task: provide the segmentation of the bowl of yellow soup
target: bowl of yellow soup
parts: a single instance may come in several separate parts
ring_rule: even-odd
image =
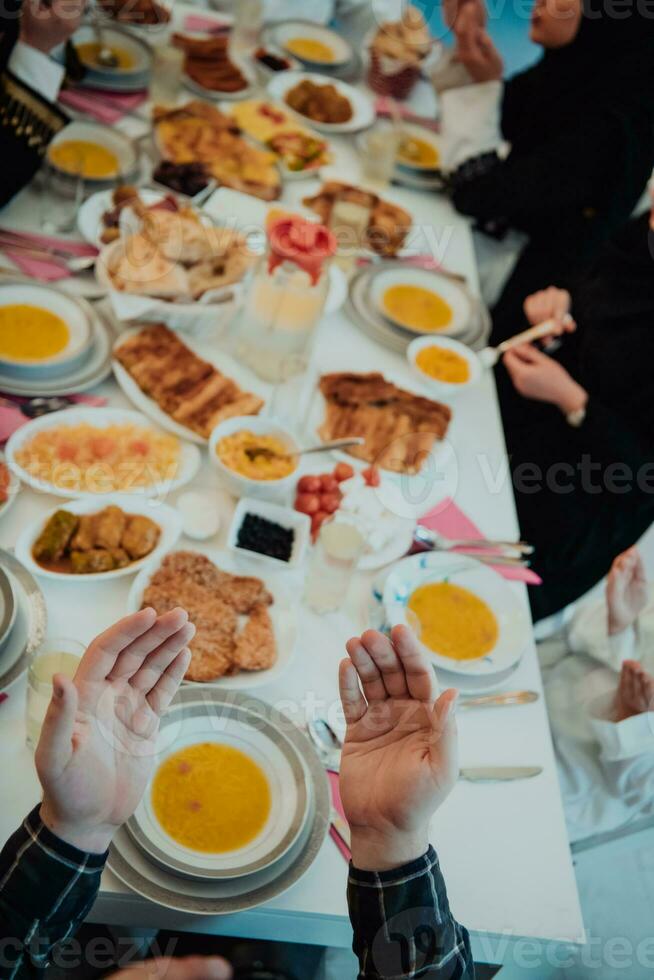
[[[74,181],[81,176],[86,184],[96,190],[130,180],[137,170],[138,156],[133,140],[111,127],[89,122],[74,121],[59,132],[49,145],[47,154],[48,160],[59,179],[58,184],[74,186]]]
[[[253,497],[259,499],[278,500],[294,484],[299,458],[285,455],[298,449],[298,444],[289,431],[274,419],[255,416],[242,416],[225,420],[214,429],[209,440],[209,456],[219,473],[224,487],[237,497]],[[258,454],[257,449],[265,450]]]
[[[147,87],[152,63],[152,51],[149,45],[120,27],[102,26],[102,42],[116,57],[117,65],[112,68],[107,68],[98,61],[100,46],[95,30],[90,26],[84,25],[77,30],[71,40],[76,53],[86,72],[82,83],[90,87],[112,88],[116,90],[131,91]]]
[[[302,761],[295,749],[271,721],[236,704],[224,702],[209,706],[201,700],[187,706],[182,715],[163,722],[158,744],[157,766],[141,803],[126,827],[140,846],[157,864],[186,879],[222,880],[234,879],[262,871],[284,857],[300,836],[312,809],[312,793]]]
[[[447,337],[421,337],[411,342],[407,349],[407,358],[413,371],[430,393],[447,400],[469,389],[479,381],[482,375],[481,364],[475,352],[460,342]]]
[[[470,301],[463,285],[456,280],[433,271],[402,265],[396,269],[385,267],[372,277],[370,285],[370,297],[378,312],[397,329],[414,336],[448,336],[455,337],[463,332],[468,324],[471,313]]]
[[[337,33],[322,25],[299,19],[286,21],[272,28],[271,33],[273,41],[286,52],[308,67],[315,69],[327,69],[341,67],[353,59],[353,51],[349,43]]]
[[[62,376],[80,367],[89,352],[91,344],[91,329],[85,312],[75,299],[52,287],[19,283],[8,283],[0,287],[0,371],[20,379],[50,379]]]
[[[404,559],[391,569],[384,586],[383,601],[387,622],[392,626],[403,624],[412,629],[418,637],[424,652],[433,665],[455,674],[484,677],[506,671],[519,661],[531,638],[527,605],[495,570],[471,557],[449,552],[427,552]]]
[[[422,177],[432,177],[441,173],[441,149],[439,139],[437,135],[422,127],[403,123],[401,129],[396,156],[396,166],[398,170],[411,176]]]

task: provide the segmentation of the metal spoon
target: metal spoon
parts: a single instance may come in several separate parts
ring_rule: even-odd
[[[324,766],[330,771],[339,773],[341,759],[342,743],[340,738],[327,721],[321,718],[309,719],[307,725],[309,735],[320,756]]]
[[[345,439],[335,440],[292,452],[283,453],[279,453],[267,447],[260,446],[250,447],[245,449],[245,453],[251,461],[261,457],[269,459],[283,459],[294,458],[305,455],[324,452],[337,449],[343,449],[351,446],[362,445],[365,441],[363,437],[352,437]]]
[[[116,69],[119,63],[116,55],[104,42],[102,34],[102,27],[96,10],[94,12],[92,22],[92,26],[99,48],[96,57],[96,62],[102,67],[108,69]]]
[[[484,695],[460,699],[457,706],[462,709],[473,708],[480,708],[500,706],[521,705],[536,702],[539,698],[539,693],[532,691],[515,691],[503,693]]]

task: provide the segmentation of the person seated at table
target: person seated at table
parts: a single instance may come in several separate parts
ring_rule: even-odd
[[[39,168],[51,140],[69,121],[68,116],[55,104],[64,75],[64,68],[48,56],[50,52],[69,38],[79,26],[86,0],[6,0],[0,19],[0,153],[3,163],[0,185],[0,206],[6,204],[19,190],[30,182]]]
[[[0,976],[15,980],[38,975],[50,959],[55,945],[73,934],[94,903],[113,834],[135,811],[152,772],[159,721],[177,690],[191,658],[187,646],[195,632],[184,610],[175,609],[159,617],[148,607],[112,626],[89,646],[72,681],[57,674],[35,759],[44,796],[0,853]],[[362,980],[394,976],[472,979],[474,975],[468,933],[451,914],[437,855],[429,843],[429,821],[457,780],[456,692],[450,689],[436,699],[434,675],[410,630],[397,626],[390,639],[372,630],[350,641],[338,676],[347,729],[341,764],[340,789],[352,836],[352,860],[348,880],[348,900]],[[223,960],[148,963],[117,977],[159,976],[174,980],[231,976],[231,969]]]
[[[552,357],[530,344],[508,351],[495,372],[521,532],[537,549],[532,563],[545,582],[530,591],[532,612],[537,620],[556,612],[583,595],[607,573],[615,555],[636,543],[654,520],[654,403],[651,386],[651,366],[654,361],[654,209],[627,224],[570,292],[552,287],[529,296],[524,304],[527,321],[535,324],[551,318],[568,330],[576,324],[576,332],[565,334],[561,347]],[[519,332],[526,324],[514,321],[511,333]],[[575,318],[566,328],[563,322],[567,314]]]
[[[538,645],[539,654],[566,815],[571,841],[581,840],[595,834],[616,830],[631,820],[654,813],[654,593],[647,583],[641,556],[635,547],[616,557],[607,580],[606,600],[584,603],[563,633]]]
[[[451,172],[450,189],[455,207],[475,219],[478,231],[475,236],[484,298],[500,315],[494,318],[493,340],[504,339],[500,327],[518,315],[524,296],[548,282],[567,283],[567,275],[588,265],[604,242],[628,219],[644,191],[654,163],[654,20],[637,3],[632,5],[618,18],[598,0],[537,0],[532,13],[531,38],[545,50],[537,64],[503,83],[503,61],[486,30],[483,0],[451,1],[445,5],[456,38],[455,65],[471,82],[441,92],[443,165]]]

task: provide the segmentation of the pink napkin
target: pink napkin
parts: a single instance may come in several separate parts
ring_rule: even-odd
[[[183,30],[194,33],[221,34],[228,33],[231,29],[231,22],[196,14],[189,14],[185,19],[183,25]]]
[[[329,780],[332,798],[332,804],[339,814],[345,819],[339,788],[339,774],[329,771],[327,774]],[[349,862],[351,859],[351,852],[347,846],[333,828],[330,827],[330,835],[343,857]]]
[[[71,276],[70,270],[57,262],[54,258],[50,260],[37,258],[27,255],[21,251],[12,251],[8,246],[0,246],[0,248],[15,264],[22,273],[32,278],[45,282],[56,282]]]
[[[146,90],[132,93],[122,93],[102,91],[91,89],[71,89],[60,92],[59,103],[69,108],[89,114],[102,123],[111,125],[117,122],[128,112],[133,111],[148,98]]]
[[[72,274],[66,267],[63,261],[54,256],[50,258],[40,258],[29,255],[21,250],[12,250],[11,244],[3,244],[5,234],[16,237],[17,241],[37,249],[62,248],[72,255],[79,257],[94,256],[98,254],[98,250],[90,244],[38,233],[19,231],[6,228],[0,228],[0,251],[7,255],[26,276],[47,282],[55,282],[68,277]]]
[[[6,693],[0,692],[0,704],[1,704],[8,699],[8,695]]]
[[[450,539],[479,537],[484,537],[480,531],[451,499],[447,498],[431,511],[419,520],[419,524],[440,534]],[[501,566],[493,566],[498,573],[509,580],[521,581],[530,585],[537,585],[542,584],[542,580],[532,569],[519,567],[515,568]],[[492,549],[480,549],[480,554],[492,554]]]
[[[422,255],[417,255],[401,256],[395,259],[396,262],[404,265],[433,271],[437,271],[442,268],[442,264],[432,256],[424,254]],[[370,264],[375,260],[362,257],[357,260],[357,265],[362,267]]]
[[[31,400],[14,397],[10,400],[3,397],[0,392],[0,444],[6,442],[12,434],[30,420],[29,416],[24,415],[20,408],[20,404]],[[105,397],[83,394],[73,394],[75,395],[61,396],[73,404],[82,404],[94,407],[100,407],[108,403]]]
[[[438,120],[420,116],[414,113],[407,107],[396,103],[401,118],[407,122],[412,122],[434,132],[440,132],[440,124]],[[377,116],[382,117],[392,117],[391,108],[391,100],[386,96],[379,96],[375,102],[375,108]]]

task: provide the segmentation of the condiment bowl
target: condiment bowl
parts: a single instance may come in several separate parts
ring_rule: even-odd
[[[235,554],[254,561],[266,563],[277,568],[293,569],[301,565],[305,558],[310,539],[311,521],[308,516],[290,507],[281,506],[268,501],[249,498],[242,498],[236,507],[228,533],[227,547]],[[286,561],[242,547],[238,546],[238,533],[247,514],[257,516],[294,532],[294,538],[290,559]]]
[[[297,462],[291,474],[278,479],[258,480],[243,475],[224,464],[218,456],[217,449],[222,439],[241,431],[248,431],[258,436],[273,436],[280,440],[291,452],[298,450],[298,444],[289,431],[277,419],[254,416],[242,416],[225,420],[212,431],[209,441],[209,454],[211,462],[219,472],[223,486],[236,497],[250,497],[258,499],[280,500],[293,484],[297,476]]]
[[[407,358],[414,373],[431,394],[447,401],[459,395],[478,383],[483,373],[480,361],[476,353],[462,343],[447,337],[439,336],[430,336],[414,340],[407,348]],[[439,347],[453,352],[466,360],[469,368],[469,376],[466,381],[458,383],[449,382],[432,377],[420,368],[417,363],[417,357],[422,350],[430,347]]]

